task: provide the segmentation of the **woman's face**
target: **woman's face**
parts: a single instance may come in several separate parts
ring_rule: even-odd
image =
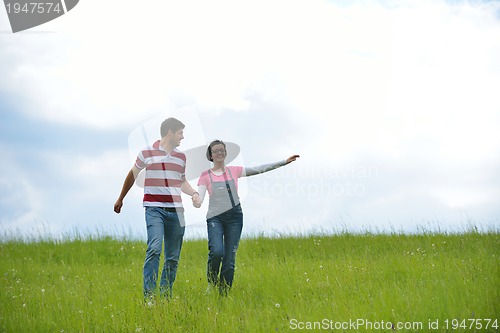
[[[216,144],[211,148],[212,158],[213,162],[222,162],[224,161],[226,156],[226,152],[225,148],[223,144]]]

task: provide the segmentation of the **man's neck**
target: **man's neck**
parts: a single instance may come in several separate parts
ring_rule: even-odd
[[[171,153],[175,148],[167,138],[162,138],[160,141],[160,145],[167,153]]]

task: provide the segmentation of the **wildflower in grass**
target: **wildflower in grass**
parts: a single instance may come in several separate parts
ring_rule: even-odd
[[[279,302],[278,304],[277,302],[275,305],[276,308],[279,308],[280,306]]]

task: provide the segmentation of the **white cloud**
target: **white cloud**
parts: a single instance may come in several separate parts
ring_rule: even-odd
[[[34,233],[44,230],[36,230],[33,226],[34,222],[43,223],[40,217],[40,214],[47,203],[45,193],[34,186],[26,172],[26,165],[17,165],[15,161],[15,150],[10,149],[3,142],[0,146],[0,153],[3,162],[0,167],[0,233],[0,237],[10,233],[15,234],[19,231]]]
[[[277,76],[292,85],[307,80],[309,86],[317,82],[315,75],[326,71],[325,75],[340,76],[331,71],[332,55],[339,54],[344,60],[352,52],[369,43],[361,52],[376,52],[379,47],[378,42],[364,36],[360,27],[365,19],[371,19],[367,11],[353,24],[335,7],[322,2],[294,3],[230,3],[222,1],[213,3],[191,2],[173,5],[162,2],[151,2],[146,6],[129,5],[122,2],[107,2],[99,5],[100,10],[83,3],[61,19],[64,24],[47,26],[62,32],[37,35],[20,35],[6,55],[10,61],[20,53],[31,56],[16,58],[17,66],[5,68],[13,80],[9,84],[13,90],[30,96],[38,106],[35,113],[57,121],[87,123],[94,126],[118,126],[126,122],[138,122],[138,112],[147,117],[168,105],[170,96],[178,92],[193,96],[200,104],[229,107],[233,109],[246,109],[249,105],[244,95],[248,88],[268,76]],[[36,39],[35,45],[52,45],[46,49],[36,49],[31,46]],[[115,11],[118,6],[121,14],[110,19],[109,13]],[[342,31],[345,22],[349,25],[348,31]],[[33,65],[32,58],[36,53],[37,63]]]
[[[155,117],[160,118],[187,104],[200,106],[196,116],[178,117],[187,123],[185,149],[200,145],[216,136],[242,144],[249,164],[257,165],[278,154],[299,152],[302,156],[295,167],[307,173],[320,165],[325,169],[377,166],[381,178],[366,180],[367,192],[364,196],[336,195],[334,207],[329,198],[315,197],[308,202],[315,212],[307,217],[316,222],[346,213],[354,218],[386,220],[385,214],[409,219],[447,210],[489,207],[498,196],[498,181],[492,175],[499,162],[500,138],[496,133],[500,123],[500,104],[497,91],[500,85],[500,23],[496,14],[500,8],[499,2],[450,4],[438,1],[410,1],[389,6],[375,3],[340,6],[325,1],[177,2],[151,1],[139,5],[130,1],[108,1],[97,4],[83,1],[68,14],[43,26],[52,33],[5,35],[0,37],[2,48],[0,89],[14,96],[26,114],[59,122],[107,128],[133,127]],[[77,197],[93,201],[96,183],[105,188],[96,194],[100,198],[115,197],[123,179],[110,173],[123,157],[109,152],[92,159],[83,151],[75,160],[78,164],[72,179],[92,179]],[[248,200],[254,217],[259,220],[267,213],[277,220],[280,213],[258,211],[269,204],[268,199],[253,198],[255,192],[250,191]],[[301,204],[301,196],[296,193],[279,205],[280,212]],[[143,142],[131,145],[123,177]],[[304,215],[297,216],[288,211],[285,223],[304,225]],[[482,181],[464,180],[464,174],[484,174]],[[404,209],[416,200],[420,203],[405,213]],[[254,123],[248,123],[250,111],[255,113]],[[320,180],[303,177],[299,181],[316,181]],[[277,186],[286,186],[286,181],[280,179]]]
[[[473,207],[477,205],[481,205],[486,203],[494,205],[496,203],[500,201],[500,190],[496,188],[473,187],[469,186],[465,187],[449,187],[433,189],[430,194],[447,204],[451,208],[462,208]]]
[[[0,219],[0,227],[5,232],[13,232],[17,230],[23,230],[30,229],[42,210],[44,203],[44,198],[42,193],[32,186],[28,180],[19,175],[15,178],[8,178],[4,177],[0,178],[0,189],[1,187],[0,205],[2,212]]]

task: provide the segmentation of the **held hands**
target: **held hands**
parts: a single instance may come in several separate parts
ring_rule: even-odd
[[[288,164],[295,161],[295,160],[301,156],[298,155],[294,155],[290,156],[286,161],[286,164]]]
[[[196,208],[200,208],[202,203],[200,199],[200,197],[198,193],[194,193],[192,197],[191,197],[193,205]]]

